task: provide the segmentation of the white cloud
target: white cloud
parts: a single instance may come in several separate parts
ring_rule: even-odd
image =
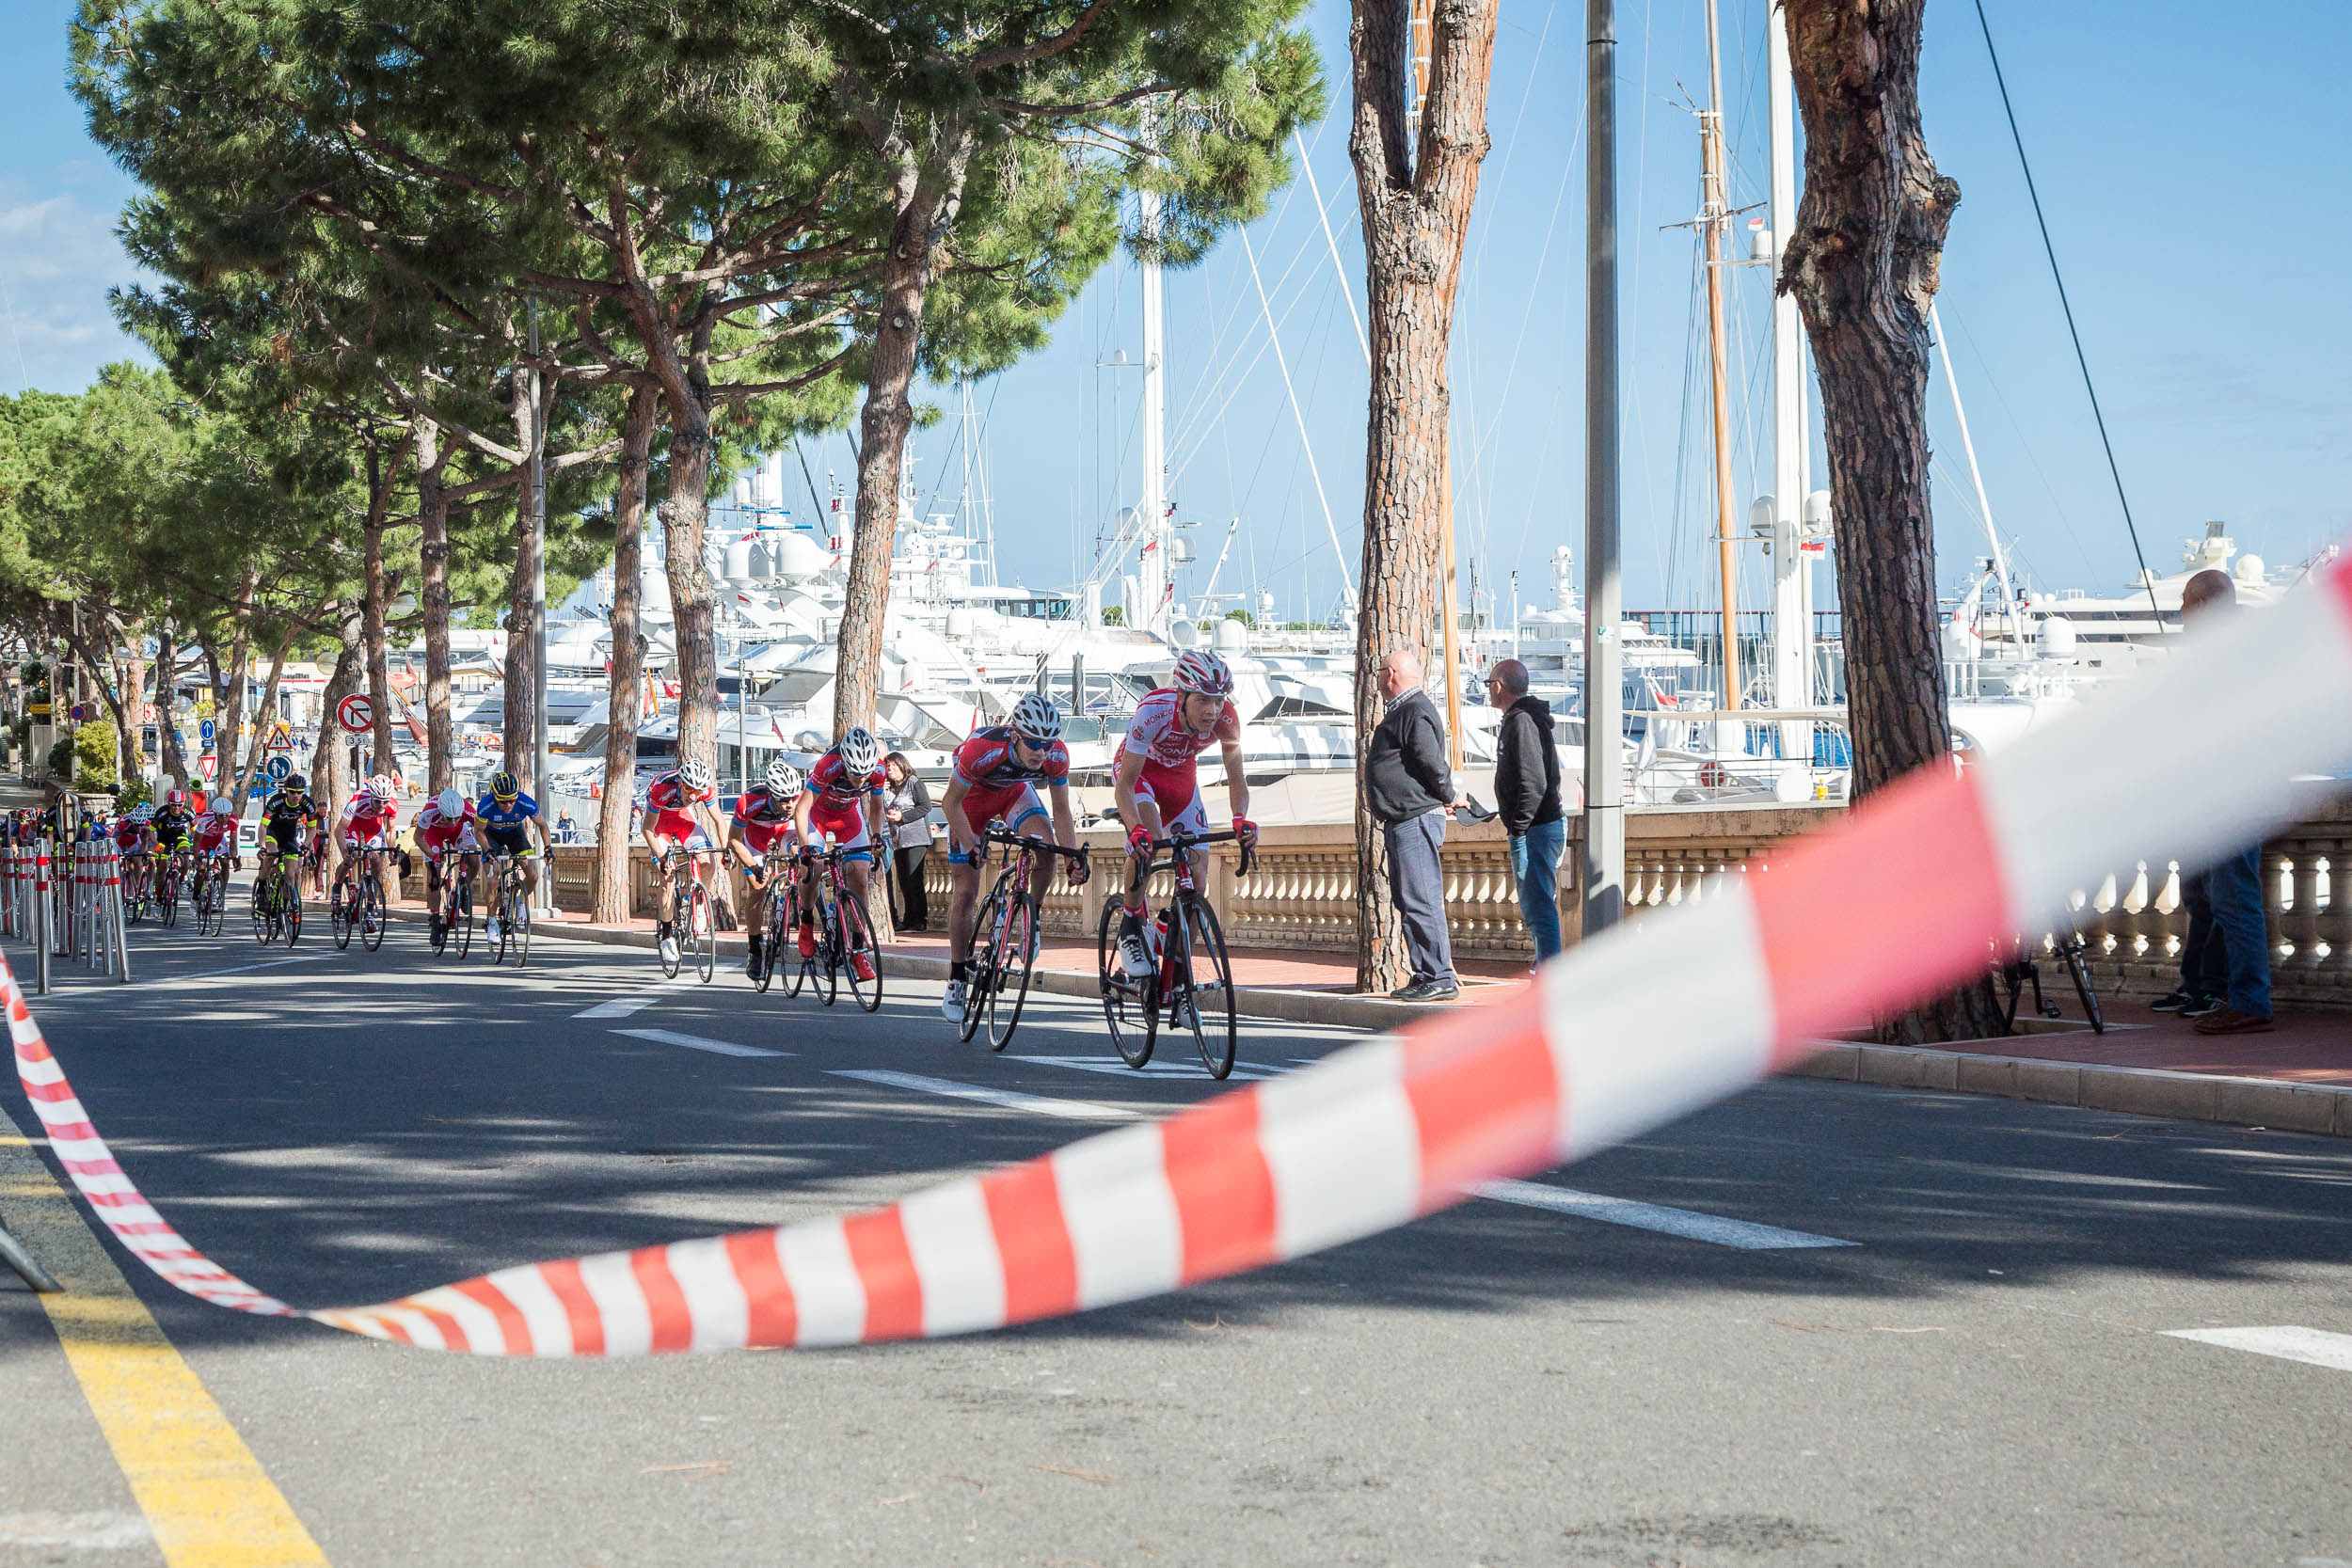
[[[107,289],[135,281],[140,276],[112,233],[117,214],[67,193],[41,196],[19,182],[0,182],[0,289],[8,308],[0,316],[0,389],[17,391],[27,386],[53,391],[75,391],[87,385],[100,366],[121,357],[149,357],[117,325],[107,305]]]

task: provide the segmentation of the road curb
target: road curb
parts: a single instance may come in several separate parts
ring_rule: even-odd
[[[2352,1086],[2296,1084],[2274,1080],[1847,1042],[1826,1042],[1817,1055],[1786,1071],[1785,1076],[2003,1098],[2167,1118],[2249,1126],[2352,1138]],[[1237,1011],[1248,1018],[1384,1031],[1449,1009],[1447,1004],[1416,1004],[1324,991],[1246,987],[1237,991]],[[542,927],[537,936],[652,950],[653,932],[599,927]],[[1099,993],[1093,974],[1046,969],[1034,975],[1031,989],[1049,995],[1091,998]],[[884,975],[944,982],[948,967],[945,958],[884,954]],[[740,958],[746,950],[741,934],[721,934],[720,952]],[[392,910],[389,915],[395,923],[422,925],[423,911]]]
[[[1785,1071],[1787,1076],[1989,1096],[2161,1117],[2352,1137],[2352,1087],[2139,1068],[1838,1042],[1826,1044],[1818,1054]]]

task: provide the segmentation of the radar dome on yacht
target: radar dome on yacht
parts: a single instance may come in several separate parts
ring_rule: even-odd
[[[2076,652],[2076,632],[2071,622],[2061,617],[2052,616],[2042,619],[2037,631],[2037,648],[2042,657],[2056,660],[2073,659]]]
[[[2265,563],[2261,557],[2250,553],[2239,555],[2232,567],[2233,574],[2240,581],[2260,583],[2266,575]]]
[[[1176,647],[1188,648],[1198,646],[1202,640],[1198,625],[1188,620],[1180,619],[1173,622],[1169,629],[1169,640]]]
[[[739,538],[729,543],[724,549],[723,574],[727,580],[734,582],[747,582],[753,580],[753,542],[747,538]]]
[[[1248,643],[1248,628],[1242,621],[1229,617],[1216,622],[1214,633],[1214,646],[1220,655],[1232,656],[1246,653]]]
[[[969,640],[977,634],[977,618],[974,610],[966,606],[949,610],[946,618],[946,635],[953,640]]]
[[[830,569],[831,556],[808,535],[796,531],[772,533],[767,543],[774,576],[788,579],[803,579],[816,577]]]

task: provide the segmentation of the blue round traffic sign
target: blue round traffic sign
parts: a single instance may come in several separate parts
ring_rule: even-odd
[[[275,755],[270,758],[264,766],[264,772],[272,782],[281,781],[292,772],[291,759],[284,755]]]
[[[214,740],[215,734],[215,721],[209,718],[201,721],[199,726],[199,734],[202,740],[208,743]]]
[[[70,712],[71,719],[76,723],[84,722],[87,715],[87,705],[78,703],[72,705]]]

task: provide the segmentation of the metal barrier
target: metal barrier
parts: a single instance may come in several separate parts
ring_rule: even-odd
[[[50,991],[52,959],[62,957],[126,983],[130,980],[126,916],[122,899],[120,850],[111,840],[71,842],[59,848],[46,838],[0,847],[0,934],[27,942],[34,952],[33,985],[38,995]]]

